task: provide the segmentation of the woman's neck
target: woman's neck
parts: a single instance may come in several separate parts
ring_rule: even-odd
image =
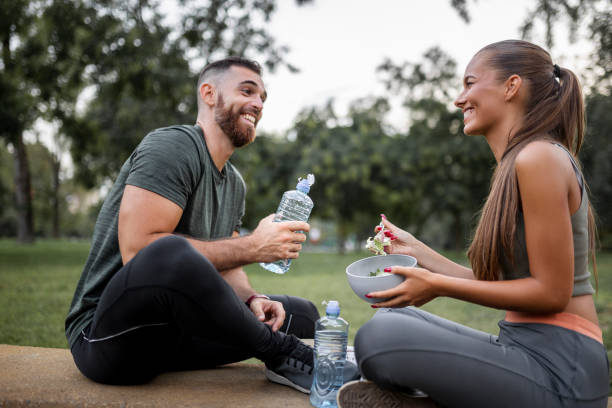
[[[494,127],[485,132],[485,138],[491,149],[497,162],[499,163],[510,141],[522,126],[522,115],[508,115]]]

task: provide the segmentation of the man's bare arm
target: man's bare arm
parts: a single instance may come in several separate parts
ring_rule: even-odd
[[[247,236],[230,238],[212,241],[202,241],[189,237],[185,237],[193,247],[209,259],[220,272],[256,262],[269,262],[287,258],[298,258],[305,235],[296,231],[309,231],[308,223],[295,221],[279,223],[272,222],[272,215],[262,220],[254,232]],[[182,209],[175,203],[153,192],[127,184],[124,190],[119,213],[118,230],[119,245],[123,263],[127,263],[140,250],[161,237],[172,235],[182,215]]]

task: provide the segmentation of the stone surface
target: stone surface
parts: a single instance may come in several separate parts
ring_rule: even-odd
[[[68,350],[46,348],[0,345],[0,407],[120,407],[124,408],[139,407],[251,407],[311,407],[307,395],[285,386],[271,383],[265,378],[263,365],[240,363],[229,365],[218,369],[162,374],[149,384],[136,386],[113,386],[94,383],[83,376],[76,367]]]
[[[292,408],[311,407],[308,396],[290,388],[266,381],[263,365],[239,363],[216,369],[162,374],[149,384],[136,386],[113,386],[94,383],[83,376],[76,367],[68,349],[59,349],[0,345],[0,408],[27,407],[45,408],[74,407],[119,407],[123,408],[168,407],[246,407],[258,408],[283,407]],[[612,400],[608,400],[608,408],[612,408]]]

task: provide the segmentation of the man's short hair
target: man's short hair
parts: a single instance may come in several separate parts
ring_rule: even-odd
[[[226,58],[212,62],[205,66],[199,74],[198,83],[198,89],[204,81],[210,77],[226,71],[233,66],[241,66],[251,70],[261,76],[262,74],[262,68],[258,62],[241,57],[231,56]]]

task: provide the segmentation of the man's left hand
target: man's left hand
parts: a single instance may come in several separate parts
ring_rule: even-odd
[[[263,298],[254,298],[250,304],[250,309],[259,320],[271,327],[273,331],[277,331],[283,324],[285,317],[285,311],[281,302],[279,302]]]

